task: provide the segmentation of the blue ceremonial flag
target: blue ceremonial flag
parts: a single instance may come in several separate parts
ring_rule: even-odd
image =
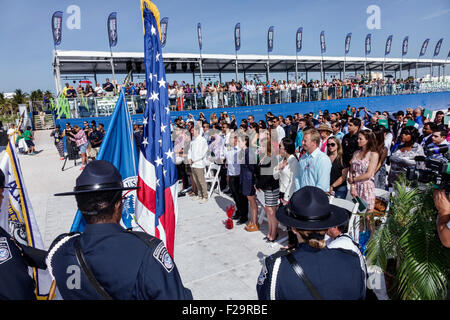
[[[161,31],[161,47],[164,47],[166,43],[167,37],[168,21],[168,17],[163,17],[165,18],[162,18],[160,23]]]
[[[392,41],[393,35],[391,35],[387,38],[385,50],[385,55],[389,55],[390,54]]]
[[[321,52],[322,54],[326,52],[325,38],[324,31],[322,31],[320,35]]]
[[[197,26],[198,41],[200,50],[202,50],[202,36],[201,23],[198,23]]]
[[[443,38],[442,38],[437,42],[434,53],[434,57],[438,55],[439,55],[440,50],[443,40]]]
[[[302,47],[302,34],[303,28],[301,27],[299,27],[296,34],[296,52],[299,53],[301,51]]]
[[[35,248],[45,250],[44,244],[27,190],[19,159],[16,152],[17,151],[13,143],[9,141],[3,156],[0,160],[0,168],[4,174],[5,179],[4,184],[7,188],[3,188],[3,199],[0,211],[0,226],[6,231],[19,243],[25,245]],[[28,269],[29,273],[36,285],[36,289],[35,293],[38,300],[46,300],[50,290],[52,279],[48,270],[29,267]],[[6,239],[0,237],[0,265],[11,258]],[[0,285],[4,286],[8,284],[1,283]],[[20,286],[19,281],[16,286]],[[2,272],[8,272],[3,269]],[[11,290],[14,288],[6,288]]]
[[[98,155],[95,159],[109,161],[117,168],[121,175],[125,187],[134,187],[137,183],[138,153],[134,137],[130,113],[126,102],[124,89],[122,88],[118,99],[107,131],[100,148]],[[126,193],[126,201],[124,201],[121,224],[126,228],[131,228],[137,226],[134,221],[136,196],[136,191],[132,190]],[[71,232],[84,231],[85,222],[80,211],[77,211],[76,216],[72,225]]]
[[[345,40],[345,54],[348,54],[350,47],[350,45],[352,33],[348,33]]]
[[[371,50],[371,34],[367,34],[365,41],[365,55],[366,55],[370,54]]]
[[[430,39],[429,38],[425,40],[422,45],[419,56],[420,57],[424,55],[425,55],[428,44]]]
[[[143,136],[139,156],[138,183],[136,210],[136,218],[139,229],[160,239],[165,243],[167,250],[172,257],[174,256],[175,230],[177,219],[177,172],[173,144],[171,138],[170,111],[164,62],[161,50],[160,38],[157,31],[157,18],[159,14],[158,10],[154,4],[147,0],[141,0],[141,6],[144,22],[144,58],[147,95],[143,123]]]
[[[407,36],[406,36],[403,41],[402,46],[402,56],[405,56],[407,54],[408,48],[408,41],[409,37]]]
[[[240,23],[237,23],[235,26],[235,30],[234,34],[235,40],[235,51],[239,51],[240,50],[241,42],[240,27]]]
[[[273,44],[274,30],[274,26],[270,26],[268,30],[267,43],[268,48],[268,52],[272,52],[273,50]]]
[[[52,26],[51,24],[54,42],[54,46],[58,45],[61,43],[62,31],[62,22],[63,12],[59,11],[55,11],[52,17]]]
[[[109,43],[110,47],[113,47],[117,45],[118,36],[117,31],[117,14],[116,12],[112,12],[109,16],[107,22],[108,33],[109,39]]]

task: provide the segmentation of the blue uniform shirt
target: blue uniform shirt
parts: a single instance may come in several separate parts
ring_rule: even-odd
[[[36,298],[34,291],[35,287],[34,282],[28,273],[28,263],[26,262],[19,249],[11,239],[10,234],[0,227],[0,300],[35,300]]]
[[[352,252],[341,249],[328,249],[330,248],[316,249],[311,247],[307,244],[303,243],[292,253],[323,299],[328,300],[359,300],[365,298],[365,283],[364,274],[361,268],[358,256]],[[287,251],[281,251],[266,258],[257,282],[257,291],[259,300],[313,300],[312,296],[303,282],[291,267],[286,257]]]
[[[75,239],[79,237],[80,245],[89,266],[97,280],[113,299],[124,300],[145,300],[162,299],[166,300],[179,299],[192,299],[192,292],[183,286],[179,273],[173,261],[170,257],[163,243],[158,239],[154,239],[157,245],[152,247],[135,235],[127,231],[117,224],[87,224],[85,230],[82,234],[76,234],[62,235],[55,240],[50,248],[47,260],[47,265],[52,276],[55,280],[60,293],[65,300],[77,299],[86,300],[102,299],[84,274],[76,258],[74,246]],[[154,237],[147,235],[148,239]]]

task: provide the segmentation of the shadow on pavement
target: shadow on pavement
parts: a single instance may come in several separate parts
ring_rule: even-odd
[[[220,208],[225,212],[226,212],[226,208],[230,206],[232,203],[234,206],[234,202],[231,200],[222,196],[215,196],[214,199]]]

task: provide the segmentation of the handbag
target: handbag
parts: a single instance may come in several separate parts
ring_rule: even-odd
[[[304,272],[303,268],[300,265],[292,253],[289,253],[286,257],[290,265],[294,271],[297,275],[303,282],[312,296],[315,300],[323,300],[322,296],[320,294],[316,288]]]

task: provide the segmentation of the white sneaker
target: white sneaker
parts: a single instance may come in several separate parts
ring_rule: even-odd
[[[198,202],[201,204],[207,203],[208,202],[208,198],[200,198],[202,199]]]
[[[202,198],[198,196],[193,196],[192,195],[191,200],[196,201],[203,199]]]

